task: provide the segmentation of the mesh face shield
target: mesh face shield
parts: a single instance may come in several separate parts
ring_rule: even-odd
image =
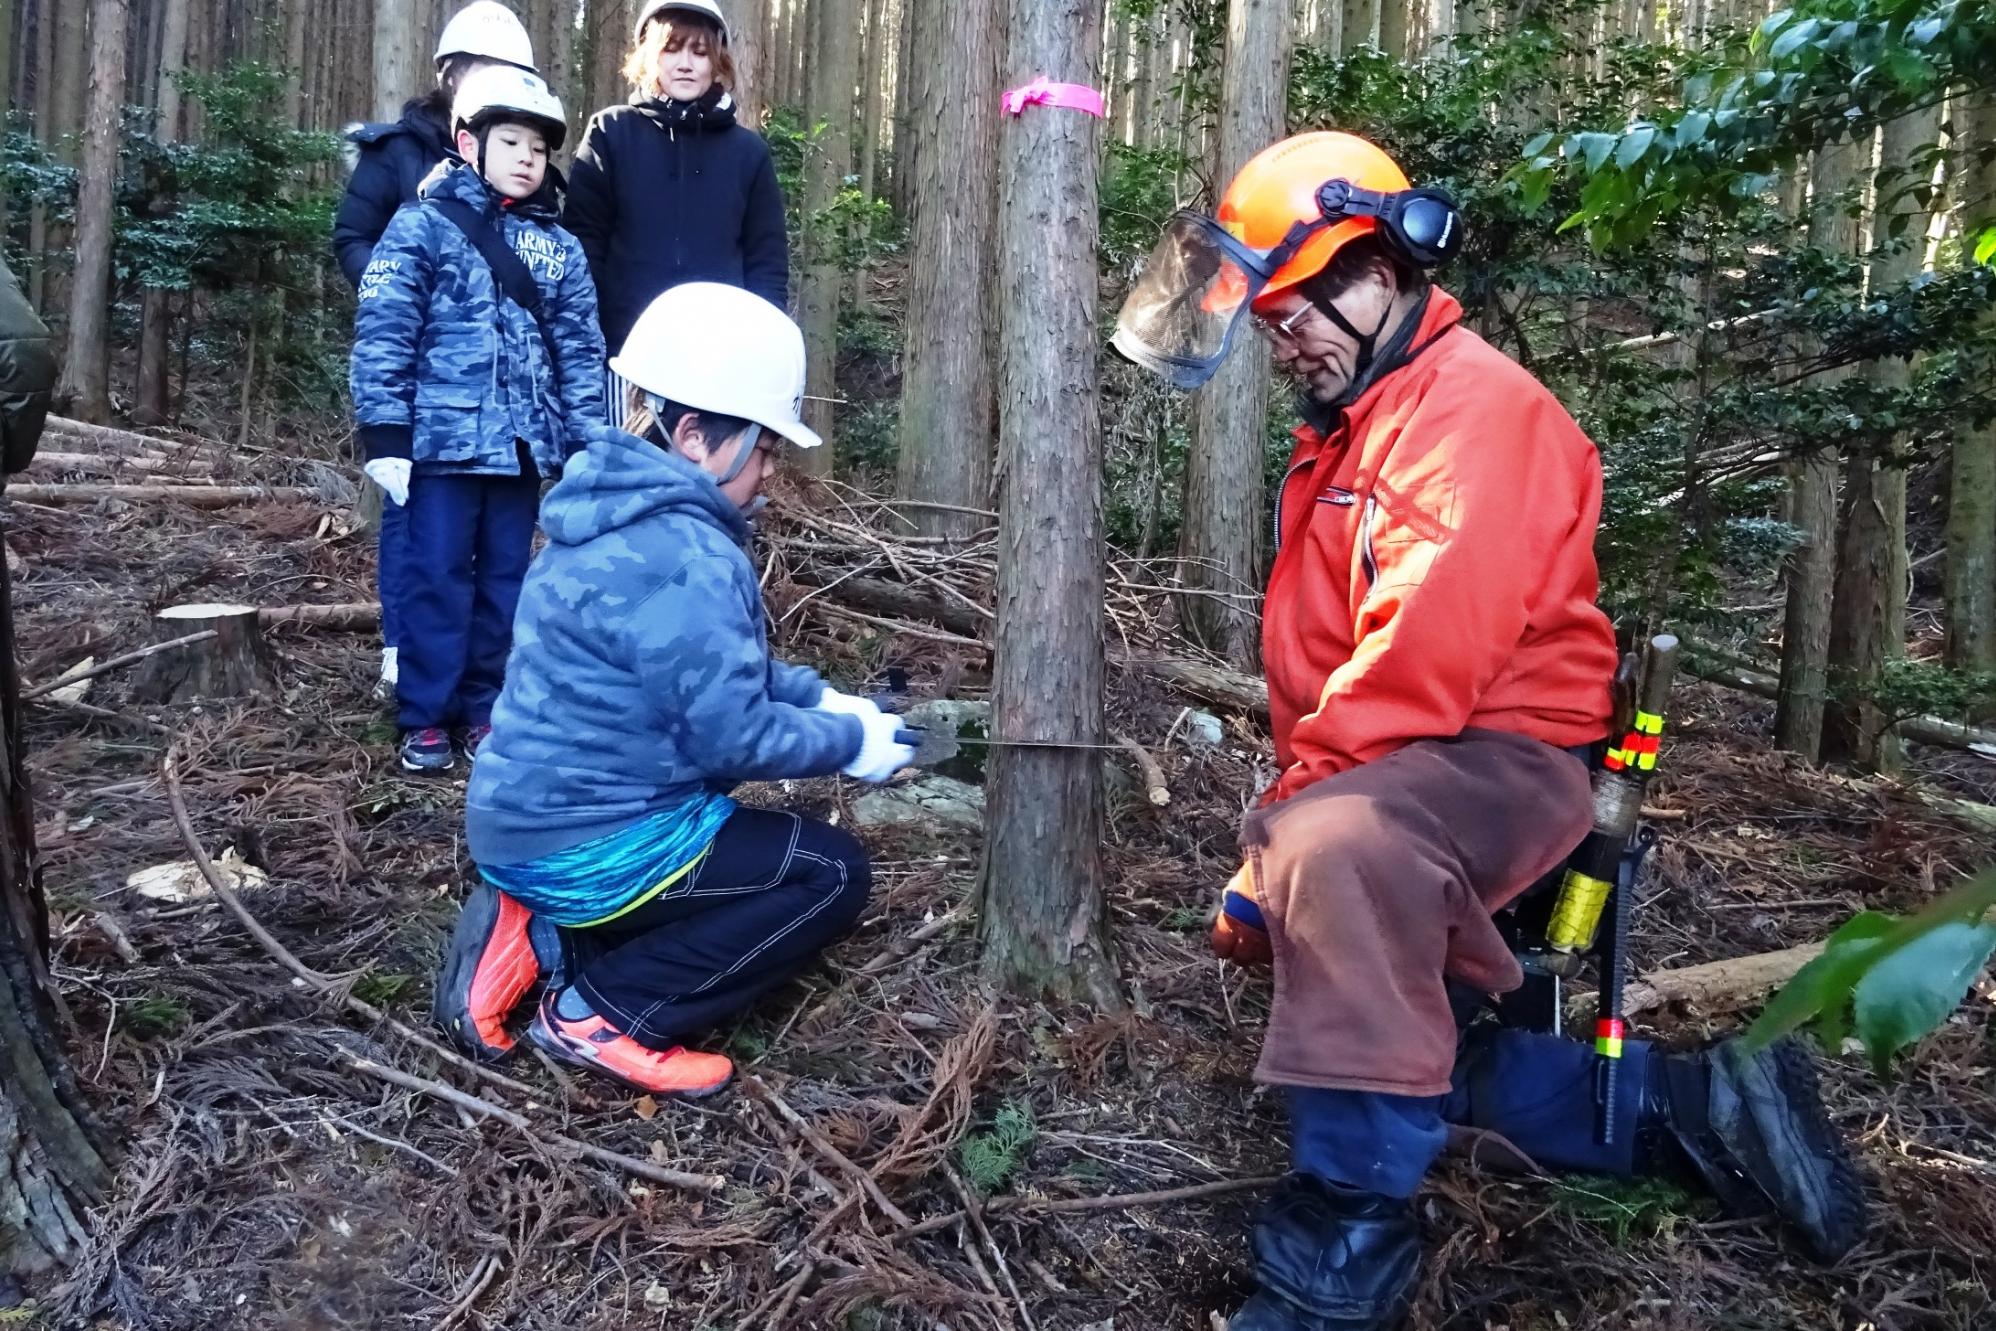
[[[1273,276],[1321,225],[1298,224],[1275,250],[1258,252],[1236,239],[1216,220],[1188,210],[1173,215],[1120,311],[1112,345],[1131,361],[1157,374],[1182,391],[1196,388],[1209,381],[1226,359],[1254,300]]]

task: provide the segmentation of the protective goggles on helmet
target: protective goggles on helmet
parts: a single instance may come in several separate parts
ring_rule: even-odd
[[[1444,192],[1423,189],[1387,193],[1362,189],[1343,179],[1326,181],[1317,191],[1319,218],[1293,223],[1279,245],[1264,251],[1246,245],[1217,220],[1186,210],[1173,215],[1120,311],[1112,345],[1126,357],[1184,391],[1206,384],[1223,364],[1255,300],[1312,236],[1351,217],[1376,217],[1377,233],[1388,252],[1413,266],[1427,269],[1447,260],[1460,248],[1462,229],[1459,211]]]

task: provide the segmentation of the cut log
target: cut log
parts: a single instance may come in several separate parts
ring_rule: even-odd
[[[219,454],[228,451],[221,443],[205,439],[148,435],[113,427],[97,425],[58,416],[49,416],[45,428],[48,435],[83,440],[97,447],[124,450],[155,451],[170,449],[211,450]]]
[[[180,502],[196,508],[221,508],[268,501],[315,502],[318,497],[312,490],[294,487],[223,486],[152,484],[29,484],[9,486],[5,496],[19,501],[46,504],[93,503],[110,498],[134,502]]]
[[[266,501],[311,501],[317,498],[310,490],[292,487],[222,486],[197,484],[182,485],[158,483],[136,484],[112,483],[34,483],[9,486],[6,496],[22,502],[48,504],[86,504],[111,499],[133,502],[180,502],[196,508],[225,508]]]
[[[173,457],[157,454],[110,454],[90,452],[58,452],[42,451],[37,453],[29,468],[30,473],[53,473],[82,471],[116,475],[122,472],[157,473],[194,478],[205,482],[212,476],[213,464],[207,459],[199,456]]]
[[[134,699],[152,704],[271,695],[277,693],[276,662],[263,640],[256,607],[213,603],[169,607],[154,617],[155,637],[164,642],[213,629],[215,637],[146,658],[134,680]]]
[[[1813,943],[1775,951],[1656,972],[1628,986],[1624,996],[1624,1011],[1628,1016],[1647,1012],[1674,1002],[1684,1002],[1707,1014],[1726,1012],[1756,1000],[1794,977],[1804,966],[1824,952],[1823,943]]]
[[[378,604],[370,602],[268,607],[259,611],[260,622],[266,626],[294,625],[303,628],[319,628],[334,631],[368,632],[378,628],[380,623],[380,609]]]
[[[1930,716],[1917,716],[1898,721],[1894,727],[1903,737],[1922,743],[1968,751],[1996,759],[1996,731],[1973,727]],[[1692,656],[1687,667],[1690,673],[1709,682],[1770,699],[1778,698],[1779,686],[1776,677],[1758,671],[1712,661],[1709,654],[1704,657]],[[1706,650],[1692,644],[1693,653]]]

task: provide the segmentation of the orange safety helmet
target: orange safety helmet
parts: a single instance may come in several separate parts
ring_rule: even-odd
[[[1216,216],[1229,235],[1255,251],[1268,252],[1283,244],[1295,225],[1319,223],[1324,217],[1318,191],[1328,181],[1343,179],[1364,190],[1392,195],[1412,188],[1404,172],[1382,149],[1354,135],[1333,130],[1299,134],[1270,146],[1246,163],[1229,183]],[[1308,237],[1294,255],[1269,278],[1256,296],[1256,303],[1319,274],[1345,244],[1379,229],[1378,217],[1350,215]]]

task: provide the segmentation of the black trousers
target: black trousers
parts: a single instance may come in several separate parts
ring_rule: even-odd
[[[576,969],[574,984],[595,1010],[623,1033],[652,1048],[667,1049],[725,1020],[802,970],[822,949],[852,928],[870,893],[870,866],[864,849],[844,830],[787,812],[741,807],[731,816],[698,866],[666,892],[615,921],[565,933]]]

